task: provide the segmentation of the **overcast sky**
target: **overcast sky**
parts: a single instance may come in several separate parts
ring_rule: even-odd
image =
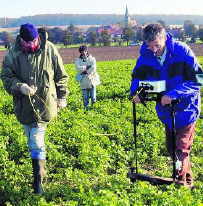
[[[72,14],[124,14],[126,3],[130,14],[182,14],[203,15],[203,0],[2,0],[0,8],[0,17],[16,17],[27,16],[39,14],[55,14],[59,13]]]

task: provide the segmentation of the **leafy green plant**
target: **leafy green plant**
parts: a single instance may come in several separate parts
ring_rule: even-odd
[[[102,84],[97,87],[97,94],[98,100],[91,109],[85,113],[83,108],[81,91],[78,84],[75,79],[76,72],[73,65],[65,65],[65,66],[70,77],[68,85],[70,92],[68,99],[68,106],[59,113],[58,117],[49,124],[46,135],[47,155],[47,167],[48,173],[44,184],[46,193],[42,197],[33,195],[31,186],[32,180],[32,168],[25,137],[21,126],[17,121],[13,112],[12,105],[12,99],[4,90],[0,81],[1,109],[0,120],[0,205],[14,206],[35,205],[41,205],[45,206],[58,205],[77,206],[81,205],[94,206],[112,206],[151,205],[200,206],[203,202],[203,189],[202,184],[203,178],[202,155],[203,147],[202,142],[203,120],[198,120],[197,125],[196,134],[191,155],[195,180],[196,189],[192,191],[183,187],[172,185],[153,186],[146,182],[142,182],[138,181],[133,184],[127,177],[127,173],[130,166],[134,164],[135,156],[134,149],[132,108],[132,104],[128,99],[131,76],[131,72],[135,64],[135,60],[124,60],[120,61],[98,62],[98,71],[101,78]],[[172,165],[165,148],[165,143],[164,130],[163,126],[157,118],[154,109],[154,103],[149,103],[147,109],[141,105],[137,106],[138,132],[138,160],[139,171],[149,174],[164,176],[170,176],[172,172]],[[203,57],[199,59],[203,63]]]

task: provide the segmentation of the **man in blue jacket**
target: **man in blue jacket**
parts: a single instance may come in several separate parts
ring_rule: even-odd
[[[193,184],[191,168],[191,164],[189,159],[189,155],[194,136],[195,124],[200,112],[200,89],[196,81],[196,73],[202,73],[201,69],[193,52],[186,44],[176,41],[170,36],[160,24],[148,24],[143,31],[143,37],[144,41],[140,51],[140,56],[138,59],[132,75],[131,90],[132,101],[135,103],[141,103],[139,95],[135,95],[139,86],[139,82],[142,80],[156,81],[161,80],[165,80],[166,89],[163,94],[160,100],[156,105],[156,111],[159,118],[164,124],[166,129],[166,142],[168,151],[171,157],[173,153],[172,142],[172,119],[170,109],[167,105],[170,105],[174,99],[178,99],[179,103],[175,105],[175,117],[176,141],[175,152],[176,160],[179,164],[179,168],[176,166],[176,177],[178,182],[186,186],[192,187]]]

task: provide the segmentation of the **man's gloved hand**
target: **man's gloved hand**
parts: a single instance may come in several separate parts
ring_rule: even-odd
[[[171,104],[172,100],[172,98],[166,95],[165,95],[161,97],[161,102],[162,106],[164,106],[170,104]]]
[[[20,92],[25,95],[29,96],[33,96],[35,93],[37,89],[35,87],[31,87],[29,86],[25,83],[23,83],[20,87]]]
[[[65,98],[61,98],[63,99],[57,99],[57,105],[59,109],[65,108],[67,106],[67,102]]]

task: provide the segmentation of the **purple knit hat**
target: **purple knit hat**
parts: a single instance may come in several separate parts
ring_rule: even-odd
[[[20,31],[20,36],[23,40],[27,42],[30,41],[31,41],[38,37],[38,33],[37,29],[33,24],[27,23],[22,25],[21,24]]]

